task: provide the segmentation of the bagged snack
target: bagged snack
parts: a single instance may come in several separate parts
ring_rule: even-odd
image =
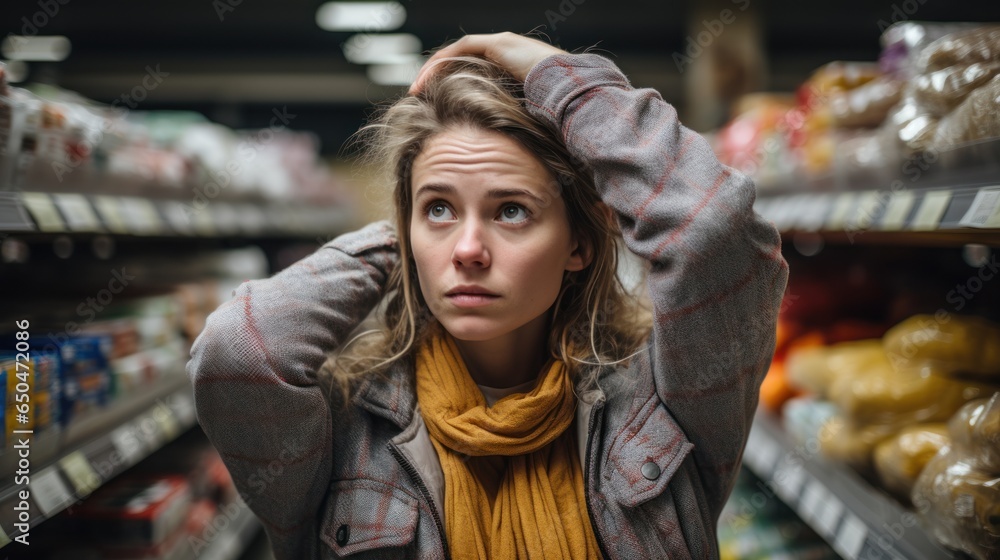
[[[869,371],[872,367],[876,367],[886,359],[881,340],[875,339],[840,343],[826,347],[804,348],[790,351],[786,363],[786,371],[789,381],[793,384],[812,393],[821,398],[827,395],[831,382],[837,378],[845,378]]]
[[[1000,475],[995,458],[1000,456],[1000,438],[997,433],[997,427],[1000,423],[1000,392],[990,398],[969,403],[949,422],[948,429],[952,442],[928,463],[917,479],[911,497],[922,522],[931,534],[946,546],[961,550],[979,560],[996,559],[1000,553]]]
[[[1000,26],[992,25],[983,25],[968,29],[954,32],[937,39],[922,50],[919,56],[918,69],[919,73],[927,73],[955,66],[966,66],[977,63],[992,62],[1000,60]]]
[[[884,349],[895,367],[909,367],[920,364],[929,364],[938,374],[950,376],[965,376],[986,382],[1000,382],[1000,325],[980,317],[951,314],[943,322],[930,315],[916,315],[900,323],[888,331],[883,338]]]
[[[995,75],[989,83],[975,90],[953,111],[939,121],[931,145],[934,150],[943,150],[969,142],[1000,137],[1000,75]],[[1000,70],[1000,64],[996,65]]]
[[[841,415],[830,416],[823,425],[820,433],[827,437],[820,437],[820,448],[824,456],[835,461],[842,462],[863,473],[870,473],[872,469],[872,455],[876,446],[895,434],[898,430],[898,426],[886,425],[858,425],[848,421]]]
[[[881,76],[855,89],[831,96],[829,106],[833,124],[839,127],[872,127],[877,126],[883,122],[889,113],[890,109],[900,100],[902,93],[902,82],[889,76]]]
[[[874,451],[874,463],[875,469],[884,487],[898,496],[908,500],[917,478],[928,462],[944,447],[950,442],[946,423],[929,423],[911,426],[902,430],[897,434],[877,445]]]

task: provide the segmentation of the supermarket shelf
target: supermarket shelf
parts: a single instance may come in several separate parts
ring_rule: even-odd
[[[304,202],[280,202],[217,200],[199,203],[192,200],[184,200],[71,193],[24,192],[0,192],[0,232],[81,233],[97,233],[151,237],[262,237],[266,236],[295,237],[322,235],[338,230],[351,218],[351,209],[339,206],[325,206]]]
[[[939,560],[965,558],[938,545],[917,523],[916,515],[902,508],[895,500],[879,492],[848,468],[823,460],[809,445],[795,446],[774,418],[758,410],[749,438],[744,456],[744,464],[760,478],[783,501],[787,504],[843,557],[850,560],[869,559]]]
[[[238,500],[239,512],[234,519],[229,519],[228,527],[215,536],[209,545],[198,553],[199,560],[236,560],[242,555],[262,527],[259,521],[242,500]]]
[[[29,525],[33,527],[69,507],[196,424],[193,394],[186,375],[176,375],[164,380],[146,392],[142,397],[116,403],[55,438],[58,444],[45,450],[48,456],[32,441],[30,445],[29,481],[27,485],[15,483],[15,467],[5,466],[5,485],[0,491],[0,528],[9,539],[22,531],[15,530],[21,491],[28,491]],[[8,447],[5,465],[10,462],[12,450]]]
[[[988,184],[953,188],[892,189],[839,192],[812,192],[758,197],[754,209],[784,233],[797,232],[816,232],[833,239],[854,242],[925,240],[944,244],[969,242],[992,243],[1000,239],[1000,184]]]

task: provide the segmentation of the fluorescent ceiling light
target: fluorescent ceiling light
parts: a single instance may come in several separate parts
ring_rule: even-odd
[[[377,64],[384,63],[389,64],[409,61],[414,56],[419,54],[422,48],[419,38],[411,34],[358,34],[352,36],[343,44],[344,57],[350,62],[357,64]]]
[[[385,64],[374,64],[369,66],[367,70],[367,74],[370,80],[375,83],[380,85],[395,86],[407,86],[411,84],[416,77],[418,72],[428,58],[421,56],[411,56],[409,60]]]
[[[12,60],[41,61],[61,61],[69,55],[71,48],[69,39],[64,36],[35,36],[31,37],[12,35],[8,35],[0,45],[0,50],[5,58]]]
[[[406,18],[405,8],[399,2],[328,2],[321,5],[317,11],[316,18],[317,23],[322,29],[330,31],[389,31],[397,29],[402,26]]]

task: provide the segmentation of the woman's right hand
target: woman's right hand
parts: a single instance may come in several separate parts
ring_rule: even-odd
[[[467,35],[438,51],[425,62],[409,90],[410,95],[419,93],[428,79],[432,76],[443,59],[462,56],[482,56],[497,63],[518,80],[523,82],[532,68],[539,62],[550,56],[558,54],[570,54],[563,50],[538,40],[510,32],[504,32],[493,34],[481,34]]]

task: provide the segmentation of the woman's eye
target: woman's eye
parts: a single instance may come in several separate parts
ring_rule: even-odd
[[[510,223],[517,223],[525,220],[528,216],[527,211],[522,206],[510,204],[504,207],[501,211],[501,220]]]
[[[427,210],[427,216],[430,221],[439,222],[453,219],[450,209],[445,204],[439,203],[434,203],[429,206]]]

